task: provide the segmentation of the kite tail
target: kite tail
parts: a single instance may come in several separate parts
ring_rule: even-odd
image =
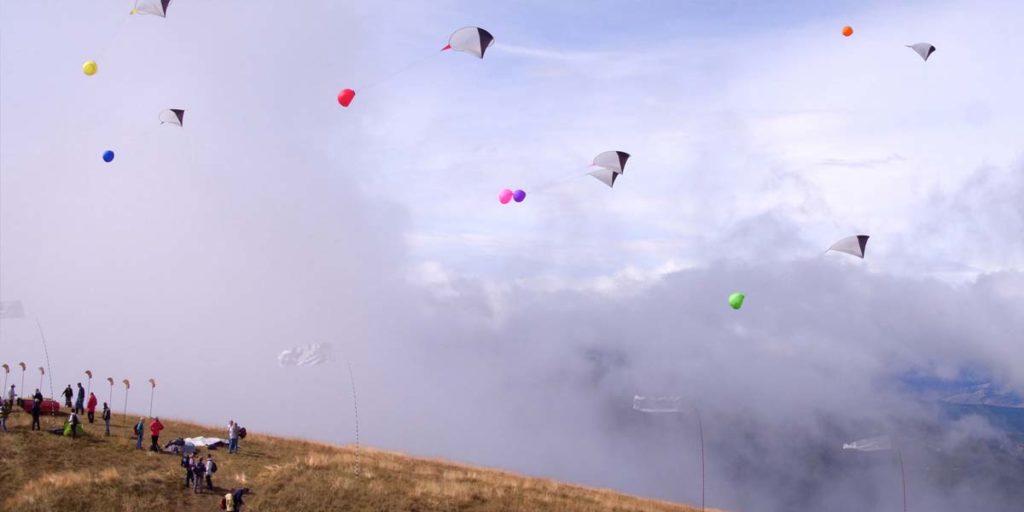
[[[434,54],[430,54],[416,59],[408,63],[394,71],[359,87],[356,91],[364,91],[373,88],[394,78],[397,76],[423,64],[429,59],[433,58]]]
[[[587,166],[577,171],[563,176],[561,176],[525,190],[529,193],[535,194],[549,191],[564,185],[583,176],[586,176],[586,172],[594,166]]]

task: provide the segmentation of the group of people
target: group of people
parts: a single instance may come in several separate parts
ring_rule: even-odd
[[[159,437],[161,432],[164,428],[158,417],[154,417],[153,421],[149,423],[149,428],[151,436],[151,443],[150,450],[158,453],[162,451],[159,445]],[[141,450],[146,428],[144,417],[140,417],[134,428],[134,432],[136,436],[136,448]]]
[[[6,424],[7,419],[15,406],[18,405],[17,394],[15,390],[15,386],[12,384],[5,400],[0,397],[0,427],[4,432],[8,432]],[[37,387],[32,397],[32,404],[30,410],[32,417],[32,421],[31,430],[41,430],[40,418],[42,410],[43,396]]]
[[[185,469],[185,488],[192,487],[194,493],[202,493],[204,481],[206,490],[213,490],[212,476],[218,470],[217,465],[212,454],[206,457],[197,457],[193,454],[184,453],[180,464]]]
[[[76,438],[81,421],[79,415],[86,412],[89,424],[95,422],[95,412],[98,402],[95,394],[89,393],[88,401],[85,400],[85,389],[78,383],[79,392],[76,404],[72,407],[72,400],[74,393],[70,385],[64,390],[65,405],[72,410],[66,421],[65,426],[70,428],[70,437]],[[7,420],[18,402],[15,386],[12,384],[5,400],[0,397],[0,429],[8,433]],[[40,417],[42,413],[44,397],[38,387],[32,397],[32,404],[29,411],[32,417],[31,431],[41,430]],[[101,417],[105,427],[105,436],[110,436],[110,422],[112,413],[108,404],[104,401]]]
[[[87,401],[85,396],[86,392],[81,383],[77,383],[78,393],[74,406],[72,406],[72,400],[75,395],[70,383],[62,393],[65,399],[65,405],[73,410],[74,413],[79,414],[87,413],[89,423],[94,423],[94,416],[98,401],[94,393],[90,392]],[[104,402],[104,409],[105,411],[109,408]]]
[[[82,384],[78,383],[77,399],[70,383],[62,393],[65,400],[65,404],[71,411],[65,423],[65,434],[77,439],[81,423],[80,414],[87,414],[88,423],[94,423],[96,408],[99,402],[93,393],[89,393],[86,401],[86,392]],[[212,478],[217,471],[217,465],[212,454],[202,458],[194,454],[184,454],[180,464],[185,470],[185,487],[191,487],[194,493],[203,493],[205,489],[214,490]],[[147,427],[150,433],[151,443],[149,450],[162,453],[159,443],[160,434],[165,427],[156,416],[147,426],[145,417],[140,417],[134,428],[137,449],[141,449]],[[8,432],[7,421],[15,406],[19,405],[15,386],[12,384],[6,397],[0,397],[0,430]],[[249,488],[235,488],[223,496],[221,502],[221,509],[231,512],[241,512],[244,503],[243,496],[249,492]],[[245,429],[232,419],[228,425],[228,453],[233,454],[238,453],[240,440],[246,436]],[[41,430],[40,421],[44,398],[40,390],[36,389],[32,397],[32,404],[30,410],[32,417],[32,430]],[[105,435],[110,436],[111,409],[104,401],[101,418],[105,425]]]

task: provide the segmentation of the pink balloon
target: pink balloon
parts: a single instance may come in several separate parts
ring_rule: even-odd
[[[499,194],[499,201],[503,204],[507,204],[511,200],[513,196],[513,192],[508,189],[503,189]]]
[[[340,91],[337,98],[340,105],[344,107],[348,107],[354,98],[355,94],[355,91],[351,89],[344,89]]]

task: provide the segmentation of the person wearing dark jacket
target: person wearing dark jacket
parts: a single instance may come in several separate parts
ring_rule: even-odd
[[[103,403],[103,407],[102,418],[104,422],[105,426],[105,436],[110,436],[110,429],[111,411],[107,403]]]
[[[193,492],[198,494],[203,492],[203,486],[206,467],[205,461],[201,457],[196,460],[193,466]]]
[[[188,488],[193,486],[193,478],[194,466],[195,462],[192,455],[187,453],[183,453],[181,464],[182,467],[185,471],[185,487]]]
[[[80,382],[78,385],[78,393],[75,405],[75,412],[82,415],[85,411],[84,404],[85,406],[85,389]]]
[[[31,410],[32,420],[32,425],[31,430],[41,430],[40,417],[43,397],[40,391],[37,388],[33,398],[33,402]]]
[[[65,404],[69,409],[72,408],[72,400],[74,395],[74,391],[72,389],[70,383],[63,392],[63,395],[65,399]]]
[[[7,424],[7,420],[13,408],[13,404],[7,401],[0,398],[0,427],[4,432],[8,432]]]

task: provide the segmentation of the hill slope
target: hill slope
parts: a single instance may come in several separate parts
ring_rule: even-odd
[[[225,449],[199,452],[215,454],[219,469],[214,478],[215,492],[195,495],[184,487],[184,474],[176,455],[136,450],[129,421],[116,414],[112,422],[112,437],[104,437],[102,423],[86,424],[87,436],[75,440],[42,432],[29,432],[29,415],[15,412],[9,421],[10,433],[0,433],[0,510],[35,511],[215,511],[221,496],[232,487],[247,486],[253,491],[246,499],[246,511],[503,511],[560,512],[607,511],[693,512],[698,509],[546,480],[434,460],[419,459],[392,452],[336,446],[251,434],[243,441],[240,454],[228,455]],[[223,430],[188,423],[162,420],[166,427],[160,441],[201,435],[223,437]],[[43,418],[43,427],[56,426],[63,418]]]

